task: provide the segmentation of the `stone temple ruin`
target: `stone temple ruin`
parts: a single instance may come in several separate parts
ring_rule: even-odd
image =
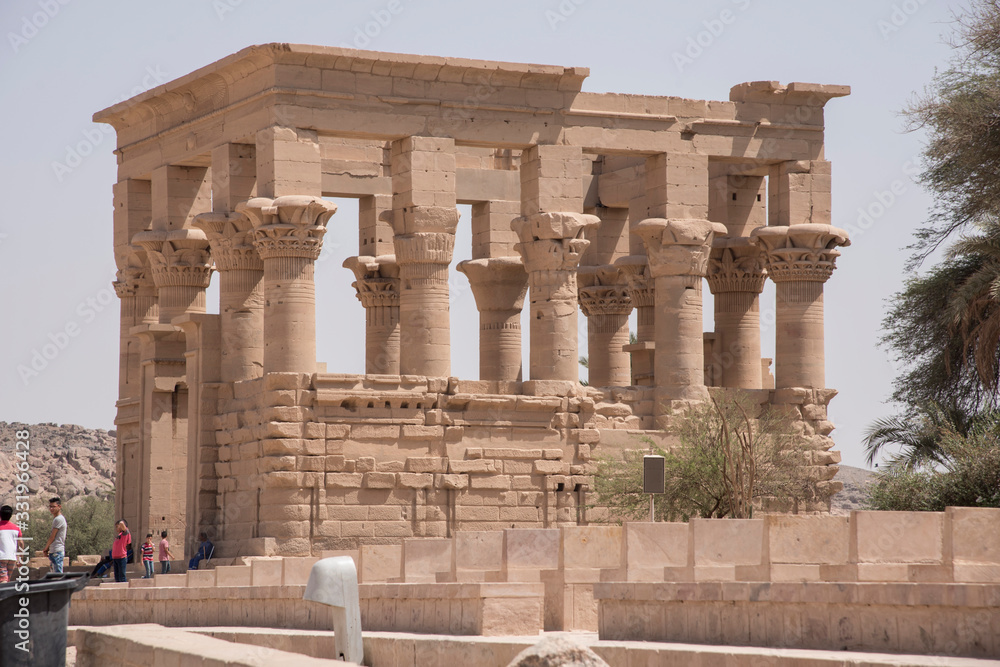
[[[641,434],[663,437],[657,429],[674,410],[707,397],[706,386],[744,388],[795,416],[817,495],[799,511],[823,512],[839,487],[826,407],[834,394],[824,379],[823,286],[848,235],[831,225],[831,167],[824,157],[824,104],[850,92],[846,86],[751,81],[732,87],[729,102],[580,92],[588,69],[363,52],[324,47],[274,44],[255,46],[94,115],[117,130],[118,181],[114,188],[114,246],[121,314],[117,503],[135,531],[171,529],[179,553],[206,529],[223,555],[304,555],[419,537],[451,537],[456,531],[575,526],[596,518],[586,502],[596,454],[636,447]],[[315,312],[324,303],[312,276],[327,224],[346,224],[325,197],[359,198],[359,252],[345,261],[366,316],[366,374],[329,373],[316,359]],[[472,258],[454,267],[468,278],[480,314],[480,377],[458,379],[451,374],[448,279],[458,224],[472,224]],[[758,297],[767,278],[776,284],[776,352],[773,367],[761,355]],[[715,331],[703,332],[702,292],[705,281],[715,298]],[[206,314],[206,294],[213,272],[219,274],[220,314]],[[530,313],[528,369],[522,369],[521,311]],[[578,350],[578,311],[588,320],[588,350]],[[589,355],[590,387],[579,384],[579,354]],[[637,309],[637,341],[629,342],[628,317]],[[471,221],[459,220],[458,204],[471,205]]]

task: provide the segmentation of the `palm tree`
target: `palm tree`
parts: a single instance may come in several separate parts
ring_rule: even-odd
[[[954,434],[965,436],[979,423],[989,419],[990,412],[971,415],[960,408],[947,409],[933,403],[922,406],[910,414],[894,416],[877,420],[868,428],[865,435],[864,446],[867,454],[866,461],[870,467],[886,447],[897,446],[902,450],[888,458],[890,466],[911,469],[947,464],[947,457],[941,447],[941,442],[946,436]]]

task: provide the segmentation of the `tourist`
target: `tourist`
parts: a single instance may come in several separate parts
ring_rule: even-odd
[[[5,583],[14,578],[17,556],[17,545],[22,536],[21,532],[18,526],[10,521],[13,515],[13,507],[4,504],[0,509],[0,583]]]
[[[132,539],[125,520],[121,518],[116,525],[118,533],[113,543],[112,550],[112,557],[116,582],[126,582],[127,578],[126,573],[127,565]]]
[[[168,574],[171,569],[171,560],[175,558],[169,548],[169,543],[167,538],[168,534],[166,530],[161,532],[161,540],[159,544],[159,560],[161,564],[161,574]]]
[[[211,559],[214,552],[214,545],[209,541],[206,533],[202,532],[199,536],[201,542],[197,552],[189,561],[188,569],[193,570],[197,570],[201,561]]]
[[[141,557],[143,565],[145,569],[145,574],[142,578],[152,578],[154,573],[153,559],[154,547],[152,540],[153,536],[152,533],[147,533],[146,539],[141,548]]]
[[[63,573],[63,564],[65,549],[65,543],[67,531],[67,521],[61,510],[61,498],[54,497],[49,500],[49,510],[53,518],[52,531],[42,553],[49,558],[51,565],[51,572],[56,573]]]

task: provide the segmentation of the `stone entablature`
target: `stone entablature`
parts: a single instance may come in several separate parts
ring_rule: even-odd
[[[798,410],[800,436],[808,440],[817,495],[807,510],[822,511],[834,489],[823,370],[822,286],[847,235],[830,226],[831,166],[824,156],[823,106],[849,87],[753,81],[732,87],[727,102],[582,92],[588,69],[402,55],[284,44],[253,47],[94,115],[118,131],[114,240],[122,311],[119,397],[120,513],[141,530],[167,528],[189,541],[207,526],[231,544],[270,537],[289,553],[307,553],[331,542],[355,543],[469,528],[587,522],[588,462],[593,454],[634,445],[677,410],[707,397],[707,384],[754,391],[759,399]],[[366,376],[317,373],[314,268],[334,206],[325,197],[359,198],[358,253],[345,259],[366,316]],[[455,267],[469,279],[480,316],[480,380],[451,378],[450,289],[456,232],[463,223],[472,227],[472,258]],[[768,276],[778,284],[776,391],[764,390],[757,295]],[[587,318],[591,388],[579,386],[579,311]],[[716,295],[715,332],[703,332],[700,298],[705,280]],[[205,292],[214,269],[220,276],[220,314],[206,314]],[[522,364],[520,319],[525,307],[530,312],[529,364]],[[637,309],[636,343],[629,341],[628,316]],[[470,221],[459,220],[458,204],[471,205]],[[499,448],[518,455],[486,456]]]

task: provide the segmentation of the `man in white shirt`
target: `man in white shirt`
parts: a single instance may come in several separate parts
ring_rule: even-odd
[[[56,573],[62,573],[65,548],[65,541],[67,530],[67,522],[61,511],[61,500],[58,496],[49,500],[49,510],[53,517],[52,531],[43,552],[49,558],[51,565],[51,572]]]

